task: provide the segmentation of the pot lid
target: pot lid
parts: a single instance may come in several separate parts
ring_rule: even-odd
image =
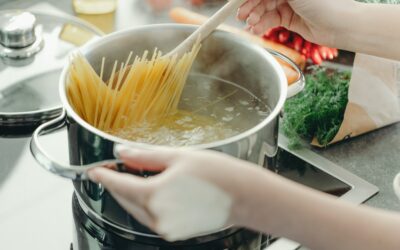
[[[29,134],[40,124],[56,117],[61,113],[62,107],[58,92],[58,79],[63,66],[67,61],[69,52],[89,41],[101,36],[102,32],[93,26],[72,16],[64,15],[57,15],[36,11],[8,10],[0,12],[0,136],[6,136],[25,135]]]

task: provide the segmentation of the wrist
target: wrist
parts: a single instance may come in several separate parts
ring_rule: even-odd
[[[259,231],[268,231],[273,229],[274,227],[276,217],[276,206],[270,204],[275,200],[276,191],[280,188],[275,178],[281,178],[273,173],[259,166],[250,164],[241,170],[243,171],[236,176],[240,177],[233,182],[235,191],[234,192],[234,201],[232,209],[231,218],[232,218],[231,222],[237,226],[244,227]]]
[[[258,211],[264,209],[256,206],[257,200],[264,200],[267,192],[262,191],[266,189],[265,182],[268,182],[268,178],[264,176],[269,174],[269,172],[257,165],[250,164],[246,164],[241,166],[241,168],[237,170],[233,179],[230,183],[233,184],[229,187],[229,191],[232,196],[233,200],[230,222],[237,226],[251,228],[252,226],[251,220],[252,214],[254,214]]]
[[[365,3],[358,2],[353,0],[350,6],[346,5],[343,10],[338,11],[337,17],[338,16],[341,18],[338,20],[338,24],[335,29],[333,29],[334,34],[332,43],[332,47],[335,47],[344,50],[351,51],[355,51],[355,45],[358,39],[354,36],[357,36],[362,28],[362,20],[360,23],[360,19],[364,18],[365,7]]]

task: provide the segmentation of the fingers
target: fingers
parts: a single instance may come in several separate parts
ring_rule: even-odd
[[[238,11],[237,18],[240,20],[246,20],[251,12],[262,0],[248,0],[240,7]]]
[[[171,6],[172,2],[172,0],[147,0],[148,4],[155,10],[160,11],[158,10],[163,10]]]
[[[294,19],[295,14],[289,5],[286,3],[278,6],[274,10],[265,12],[261,17],[253,17],[249,18],[248,23],[251,32],[257,35],[263,34],[268,30],[275,27],[282,26],[290,29],[290,27]],[[257,16],[257,13],[253,14]]]
[[[105,168],[98,167],[100,168],[95,168],[88,171],[88,175],[91,180],[97,183],[101,183],[123,208],[135,217],[139,222],[152,228],[154,228],[155,222],[154,217],[147,211],[147,204],[152,190],[154,190],[153,183],[145,179],[128,174],[121,173]]]
[[[111,193],[112,195],[115,199],[124,209],[138,220],[142,224],[147,226],[153,230],[155,230],[156,222],[156,220],[154,216],[149,212],[147,207],[147,203],[142,205],[134,202],[124,197],[114,193]]]
[[[159,147],[157,150],[152,150],[142,149],[127,147],[123,145],[116,145],[116,151],[118,155],[124,162],[127,167],[132,169],[150,171],[159,172],[165,170],[171,162],[176,156],[176,150]]]
[[[264,1],[261,1],[252,11],[249,15],[246,21],[249,26],[252,26],[258,23],[266,10],[267,7]]]
[[[258,35],[262,35],[266,30],[279,26],[280,26],[280,17],[277,11],[271,11],[266,13],[260,18],[259,22],[254,25],[251,26],[250,31],[254,34]]]
[[[145,196],[149,194],[150,190],[150,185],[146,179],[129,174],[119,172],[105,168],[99,167],[88,171],[88,176],[93,182],[100,183],[109,191],[115,194],[128,197],[138,202],[142,202],[145,198]]]
[[[249,0],[240,7],[238,14],[238,18],[242,20],[246,20],[248,26],[250,31],[258,35],[263,34],[267,30],[274,27],[281,26],[287,27],[291,24],[293,17],[294,13],[287,0]]]
[[[255,16],[261,17],[265,12],[267,12],[275,10],[278,6],[283,4],[287,2],[287,0],[248,0],[239,8],[237,16],[239,20],[248,20],[252,15]]]

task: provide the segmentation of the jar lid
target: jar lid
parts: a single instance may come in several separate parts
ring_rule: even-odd
[[[93,26],[77,18],[66,15],[56,15],[45,12],[37,11],[7,10],[0,12],[0,136],[28,135],[40,124],[61,115],[62,107],[58,92],[58,79],[64,64],[67,63],[69,52],[89,41],[101,36],[102,32]]]

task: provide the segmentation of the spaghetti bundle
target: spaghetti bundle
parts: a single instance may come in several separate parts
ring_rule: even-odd
[[[105,71],[105,57],[102,61],[100,75],[95,71],[85,57],[79,53],[73,54],[67,80],[67,93],[70,103],[76,112],[86,121],[97,128],[107,132],[113,131],[140,123],[154,121],[172,114],[176,113],[181,95],[192,64],[200,49],[200,44],[198,41],[191,50],[179,58],[175,56],[167,57],[156,49],[149,60],[147,51],[140,57],[136,57],[131,64],[132,51],[125,62],[114,61],[111,75],[108,81],[103,81],[103,75]]]

